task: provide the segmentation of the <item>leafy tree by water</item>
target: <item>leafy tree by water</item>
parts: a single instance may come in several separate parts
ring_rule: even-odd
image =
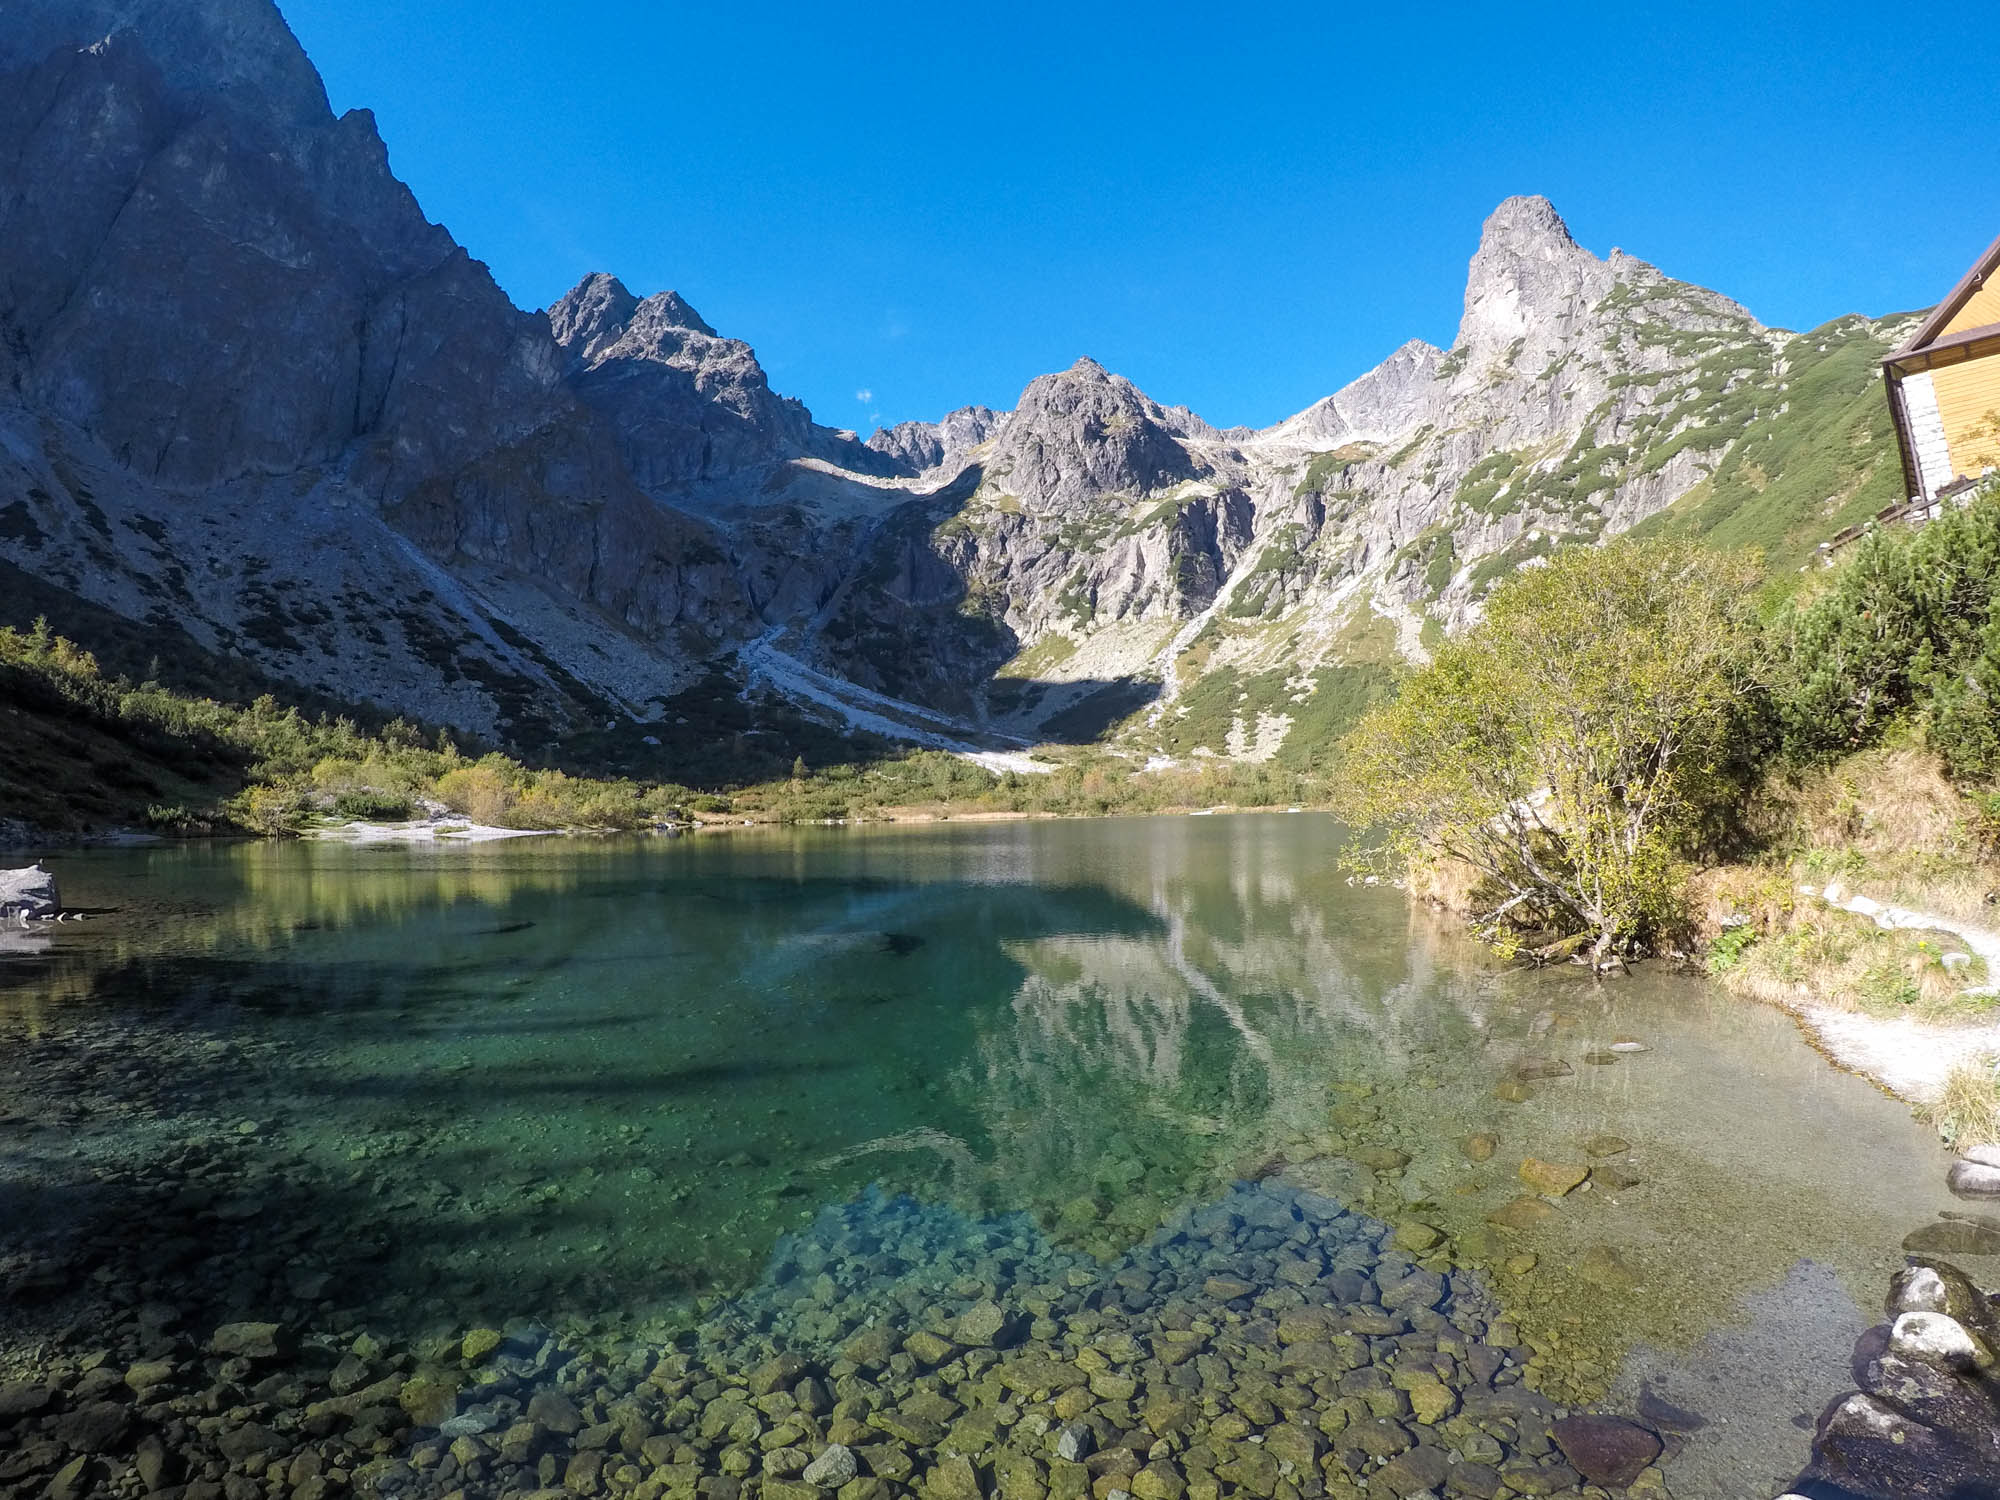
[[[1473,866],[1497,895],[1479,915],[1479,929],[1505,949],[1517,944],[1519,931],[1539,929],[1586,942],[1597,960],[1646,942],[1672,920],[1680,887],[1679,860],[1714,805],[1734,790],[1724,771],[1731,734],[1753,696],[1758,631],[1751,603],[1758,564],[1672,539],[1623,539],[1598,549],[1570,548],[1496,590],[1483,620],[1406,681],[1398,698],[1372,711],[1350,739],[1341,802],[1350,820],[1387,829],[1391,848],[1412,864],[1441,855]]]

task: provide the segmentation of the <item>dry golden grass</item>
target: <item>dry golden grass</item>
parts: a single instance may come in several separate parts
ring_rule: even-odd
[[[1457,915],[1472,915],[1481,909],[1480,894],[1487,880],[1484,874],[1468,863],[1445,857],[1431,857],[1420,862],[1409,873],[1409,887],[1411,894]]]
[[[1972,805],[1947,780],[1941,760],[1929,752],[1908,748],[1884,748],[1862,752],[1773,791],[1787,822],[1809,846],[1853,849],[1868,857],[1885,858],[1916,852],[1961,859],[1973,859],[1978,852]]]
[[[1991,1065],[1963,1065],[1949,1072],[1941,1096],[1921,1112],[1947,1144],[1960,1148],[2000,1142],[2000,1088]]]

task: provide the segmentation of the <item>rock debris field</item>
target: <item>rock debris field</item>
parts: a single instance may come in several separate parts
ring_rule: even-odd
[[[780,1246],[763,1281],[670,1342],[557,1333],[524,1324],[396,1345],[365,1332],[248,1321],[187,1328],[169,1305],[142,1305],[111,1346],[54,1358],[0,1388],[0,1491],[11,1496],[163,1495],[170,1500],[323,1500],[344,1495],[569,1495],[722,1500],[885,1500],[910,1493],[936,1500],[1296,1500],[1325,1496],[1665,1496],[1673,1435],[1618,1416],[1568,1412],[1522,1383],[1527,1351],[1476,1280],[1395,1249],[1393,1229],[1280,1179],[1245,1185],[1174,1220],[1112,1264],[1051,1246],[1024,1217],[972,1222],[956,1211],[874,1193],[830,1209]]]

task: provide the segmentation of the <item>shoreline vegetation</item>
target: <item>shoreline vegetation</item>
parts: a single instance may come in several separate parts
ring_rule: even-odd
[[[108,674],[91,653],[39,622],[31,631],[0,627],[0,801],[14,821],[0,820],[0,838],[16,844],[58,842],[123,830],[171,836],[294,836],[336,824],[448,819],[519,832],[627,832],[718,823],[796,823],[976,816],[1069,816],[1325,804],[1327,776],[1271,763],[1211,762],[1154,770],[1115,754],[1087,748],[1051,747],[1037,753],[1052,764],[1047,774],[994,773],[945,751],[911,750],[810,769],[796,758],[788,778],[706,786],[580,774],[458,744],[450,734],[396,719],[370,730],[348,717],[310,716],[266,693],[245,707]]]
[[[2000,1140],[2000,1012],[1987,966],[2000,886],[2000,486],[1992,484],[1922,529],[1882,529],[1833,567],[1767,581],[1755,559],[1660,535],[1567,550],[1495,590],[1482,621],[1438,650],[1307,770],[1295,763],[1216,761],[1154,769],[1100,748],[1046,748],[1047,775],[996,774],[945,752],[912,750],[736,787],[583,776],[459,744],[400,719],[368,731],[346,717],[310,717],[266,695],[243,707],[106,674],[90,654],[47,628],[0,633],[0,792],[27,817],[0,832],[9,843],[45,843],[118,824],[165,837],[314,835],[354,842],[472,842],[536,832],[686,831],[751,824],[931,821],[1325,807],[1382,837],[1356,868],[1456,914],[1507,960],[1588,962],[1608,974],[1643,956],[1701,966],[1731,992],[1789,1008],[1832,1055],[1915,1103],[1954,1146]],[[1936,926],[1885,923],[1875,904],[1935,915]]]
[[[1485,618],[1407,678],[1350,736],[1337,812],[1386,833],[1374,859],[1418,894],[1460,915],[1503,957],[1586,962],[1609,974],[1642,955],[1699,963],[1731,991],[1793,1010],[1833,1056],[1915,1103],[1956,1147],[2000,1140],[2000,1010],[1988,964],[2000,887],[2000,488],[1993,485],[1919,529],[1884,528],[1835,567],[1760,585],[1753,562],[1666,538],[1629,539],[1561,554],[1495,592]]]

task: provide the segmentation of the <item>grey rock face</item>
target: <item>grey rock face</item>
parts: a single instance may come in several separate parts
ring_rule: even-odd
[[[801,403],[775,395],[748,344],[720,337],[673,291],[638,300],[612,277],[590,276],[549,311],[549,321],[558,345],[568,357],[570,383],[585,402],[607,417],[635,478],[643,487],[664,487],[720,477],[807,451],[812,436],[810,415]]]
[[[1145,494],[1199,477],[1209,469],[1176,437],[1183,423],[1127,381],[1085,357],[1063,373],[1038,378],[1024,390],[1018,408],[1003,425],[995,441],[990,470],[1008,491],[1036,511],[1078,510],[1108,493]]]
[[[637,299],[615,277],[595,272],[548,311],[550,330],[566,360],[568,385],[616,432],[635,481],[649,490],[672,489],[808,455],[865,474],[893,473],[889,459],[859,442],[852,433],[818,426],[802,402],[774,393],[749,344],[721,336],[672,290]]]
[[[333,119],[315,74],[268,0],[125,5],[32,0],[0,40],[0,429],[13,435],[0,462],[0,505],[21,509],[0,550],[44,579],[138,619],[166,617],[210,649],[244,651],[280,677],[490,734],[514,721],[504,696],[553,725],[581,707],[573,683],[486,623],[506,593],[516,642],[557,617],[550,594],[584,602],[655,642],[654,682],[670,685],[685,666],[685,629],[705,639],[739,630],[748,613],[723,553],[704,524],[660,510],[633,482],[608,431],[563,387],[563,355],[543,318],[515,310],[481,266],[421,215],[364,111]],[[627,684],[615,689],[576,640],[558,647],[617,700],[631,694],[630,646],[611,639]],[[386,515],[442,562],[469,561],[478,580],[440,573],[379,519]],[[222,583],[240,568],[263,578],[279,616]],[[365,601],[363,635],[312,632]],[[229,540],[197,573],[197,531]],[[687,318],[665,301],[655,311],[668,323]]]
[[[876,432],[867,441],[867,446],[891,459],[899,473],[918,475],[950,465],[992,437],[1003,416],[984,406],[971,406],[952,411],[937,423],[905,422]]]

